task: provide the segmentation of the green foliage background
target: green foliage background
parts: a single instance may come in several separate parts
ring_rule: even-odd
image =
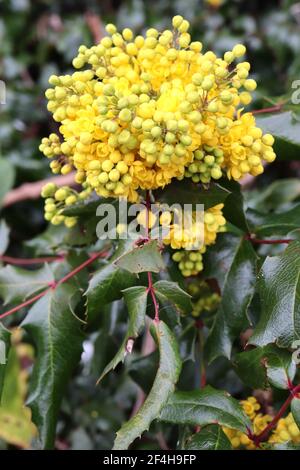
[[[205,49],[211,49],[220,54],[239,42],[246,44],[253,77],[259,82],[252,108],[259,109],[284,102],[286,114],[259,117],[258,121],[263,128],[275,134],[278,158],[245,194],[248,210],[245,218],[258,236],[287,236],[291,231],[299,239],[300,219],[299,199],[300,193],[300,141],[299,106],[291,104],[292,82],[300,78],[300,3],[292,1],[256,1],[225,0],[219,9],[214,9],[202,0],[106,0],[100,1],[44,0],[0,0],[0,77],[7,85],[7,104],[1,105],[0,124],[0,200],[12,186],[49,177],[48,162],[40,154],[38,148],[40,139],[51,132],[54,124],[47,111],[44,94],[49,76],[54,73],[67,73],[80,44],[92,45],[95,34],[87,18],[94,15],[104,23],[111,21],[122,27],[127,26],[140,33],[148,26],[167,27],[173,14],[183,14],[191,23],[193,36],[202,41]],[[95,388],[95,381],[113,356],[126,333],[126,309],[120,300],[112,298],[113,303],[104,307],[103,315],[90,325],[85,338],[85,354],[68,385],[59,413],[56,448],[87,449],[108,449],[112,447],[115,433],[130,415],[137,393],[137,383],[148,393],[157,365],[157,355],[141,359],[139,352],[143,342],[139,340],[128,365],[107,376],[100,387]],[[0,249],[13,256],[30,256],[55,253],[57,244],[70,248],[72,244],[80,245],[80,234],[59,230],[47,229],[43,216],[42,200],[22,202],[1,211]],[[209,385],[226,390],[239,399],[250,394],[250,387],[262,388],[262,381],[251,382],[251,372],[247,374],[244,357],[238,356],[235,367],[224,357],[219,358],[207,369]],[[228,251],[244,229],[244,216],[234,211],[226,217],[235,227],[236,234],[222,235],[218,243],[207,255],[207,277],[218,272],[218,255]],[[194,356],[194,336],[185,335],[181,344],[185,360],[179,388],[184,391],[197,388],[201,358]],[[175,448],[178,429],[157,421],[141,442],[136,444],[139,448],[161,448],[161,435]],[[232,259],[231,272],[232,279],[224,291],[228,299],[234,298],[245,310],[252,297],[241,299],[235,292],[241,288],[234,270],[234,254]],[[222,325],[229,335],[221,346],[223,355],[230,357],[231,348],[241,354],[236,338],[232,345],[231,335],[235,337],[244,325]],[[80,250],[71,247],[71,253],[64,266],[55,266],[56,274],[62,275],[82,261]],[[219,332],[214,329],[210,339],[209,353],[211,358],[218,356],[220,341]],[[259,247],[261,261],[267,255],[282,251],[282,247]],[[259,306],[255,295],[249,310],[255,324],[259,316]],[[244,240],[240,255],[241,259],[252,259],[248,241]],[[267,343],[264,335],[260,332],[261,318],[255,337],[255,344],[264,347]],[[5,322],[6,326],[14,326],[24,317],[21,312]],[[274,393],[274,405],[281,402],[285,393],[277,389]],[[265,265],[266,277],[272,274],[273,267]],[[10,444],[0,439],[0,448],[7,448]],[[24,325],[29,331],[32,326],[28,317]],[[65,354],[79,355],[80,351],[70,350]],[[67,294],[71,299],[76,290],[75,286]],[[0,276],[7,278],[8,273],[1,270]],[[292,257],[287,260],[288,266],[295,261]],[[9,242],[5,222],[10,230]],[[225,299],[223,309],[230,308]],[[260,289],[269,289],[261,282]],[[68,328],[72,330],[72,319]],[[28,241],[37,236],[34,242]],[[6,301],[17,300],[13,297]]]

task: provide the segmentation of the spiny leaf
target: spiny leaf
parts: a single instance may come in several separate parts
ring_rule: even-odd
[[[191,297],[188,293],[181,289],[177,283],[163,280],[156,282],[153,287],[158,298],[160,300],[163,302],[169,302],[176,307],[175,308],[181,312],[186,313],[191,313],[192,309]]]
[[[244,329],[249,325],[249,321],[247,317],[247,313],[249,305],[254,293],[255,288],[257,256],[250,242],[241,237],[230,234],[224,234],[208,254],[206,260],[208,267],[205,273],[207,277],[213,277],[217,279],[222,292],[222,298],[220,306],[216,316],[214,324],[207,341],[206,352],[209,362],[221,355],[230,358],[233,340]]]
[[[10,343],[11,334],[9,330],[7,330],[0,322],[0,405],[1,403],[1,399],[4,382],[5,373],[7,365],[9,350],[10,350],[11,342]]]
[[[52,448],[54,444],[57,417],[64,392],[72,372],[79,361],[81,357],[83,336],[80,323],[71,312],[68,305],[76,290],[72,285],[64,284],[49,292],[37,302],[34,305],[21,325],[33,339],[37,350],[37,358],[33,370],[31,382],[31,391],[28,402],[33,414],[33,420],[39,429],[41,445],[44,449]]]
[[[123,290],[134,285],[136,281],[136,276],[121,269],[112,264],[107,264],[97,271],[94,274],[89,283],[88,289],[85,294],[87,298],[87,314],[88,322],[92,322],[96,319],[100,312],[102,307],[108,303],[112,302],[121,298]]]
[[[37,270],[31,271],[21,268],[9,265],[6,266],[0,270],[0,295],[6,305],[7,304],[13,302],[21,302],[26,298],[48,286],[52,282],[54,281],[54,276],[48,264],[45,264],[43,267]]]
[[[119,350],[116,355],[105,368],[100,377],[98,382],[102,380],[105,375],[110,371],[116,368],[119,363],[124,361],[127,354],[131,353],[135,339],[137,338],[144,327],[145,323],[145,318],[147,306],[147,296],[148,296],[146,287],[140,286],[136,286],[127,289],[123,291],[124,299],[128,309],[129,317],[129,323],[126,336]]]
[[[163,408],[160,417],[162,421],[179,424],[204,426],[208,424],[217,424],[246,432],[247,428],[251,429],[251,422],[243,411],[238,401],[225,392],[217,390],[209,386],[201,390],[196,390],[188,392],[175,392],[170,398],[168,402]]]
[[[271,257],[267,257],[260,271],[258,286],[261,299],[262,309],[261,317],[250,339],[250,343],[259,346],[264,346],[270,343],[276,343],[280,348],[292,347],[293,341],[300,338],[300,242],[293,242],[287,248],[281,256]]]
[[[231,444],[229,440],[225,434],[220,426],[216,425],[208,425],[195,434],[188,440],[184,450],[232,450]]]
[[[176,340],[166,324],[161,321],[158,323],[153,323],[152,331],[155,336],[158,345],[160,356],[160,362],[156,377],[149,395],[137,414],[121,427],[117,434],[113,450],[126,450],[135,439],[141,436],[144,431],[148,430],[150,425],[159,415],[162,408],[167,401],[174,388],[179,376],[181,368],[181,362]]]
[[[158,272],[166,268],[165,267],[160,251],[157,240],[153,240],[148,242],[147,242],[140,246],[136,246],[135,248],[121,256],[114,261],[115,265],[128,271],[131,273],[154,272]]]
[[[292,359],[292,355],[287,351],[279,348],[274,345],[269,345],[264,347],[258,347],[250,351],[243,352],[236,355],[233,362],[237,373],[246,385],[255,388],[265,388],[270,384],[278,388],[287,389],[289,388],[289,381],[293,381],[296,373],[296,365]]]

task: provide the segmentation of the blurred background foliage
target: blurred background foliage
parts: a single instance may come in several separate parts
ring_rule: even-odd
[[[288,119],[297,120],[298,109],[290,103],[293,81],[300,78],[300,2],[288,0],[230,0],[33,0],[0,0],[0,79],[6,83],[6,105],[0,105],[0,201],[6,191],[25,182],[37,181],[49,176],[48,162],[38,151],[40,139],[55,129],[55,123],[50,119],[44,96],[50,74],[69,73],[72,60],[80,44],[91,45],[104,34],[103,23],[114,22],[121,28],[126,26],[142,33],[146,27],[168,28],[173,14],[181,14],[191,22],[193,36],[204,43],[204,49],[211,49],[220,55],[239,41],[247,46],[247,59],[252,65],[252,75],[259,83],[251,109],[259,109],[283,102],[294,114],[285,117],[285,121],[276,123],[280,142],[285,144],[277,161],[258,178],[249,198],[251,208],[267,203],[274,209],[282,203],[282,190],[289,194],[289,183],[284,182],[284,190],[276,188],[261,196],[259,189],[279,179],[300,176],[300,138],[299,125],[292,128]],[[103,317],[96,333],[92,330],[80,367],[70,386],[62,408],[58,430],[57,448],[86,449],[111,448],[114,434],[132,408],[137,392],[137,383],[147,391],[148,386],[142,370],[154,368],[156,356],[144,360],[133,356],[128,371],[110,375],[101,387],[95,388],[95,381],[104,365],[111,358],[124,331],[124,313],[114,314],[119,306],[113,305],[109,316]],[[2,210],[2,218],[10,228],[10,237],[8,242],[6,225],[2,223],[0,229],[0,247],[3,253],[7,247],[9,254],[25,256],[32,253],[31,243],[21,243],[46,230],[41,200],[22,202]],[[15,432],[1,432],[1,417],[7,412],[12,423],[24,397],[26,388],[26,374],[32,362],[32,351],[24,346],[20,337],[12,350],[10,370],[13,378],[21,375],[21,385],[13,387],[15,399],[2,403],[0,409],[0,449],[12,446],[24,447],[35,431],[28,423],[27,411],[18,414],[25,427],[18,440]],[[224,388],[238,397],[247,393],[225,360],[219,360],[209,372],[209,383]],[[168,431],[162,424],[156,423],[140,445],[144,448],[163,448]],[[194,363],[186,368],[181,388],[193,388],[195,384]],[[39,238],[39,247],[53,243],[54,235],[51,231]],[[287,202],[298,200],[300,192],[298,180],[294,180],[292,199],[285,196]],[[194,337],[182,345],[192,348]],[[275,125],[265,121],[266,127]],[[175,444],[177,435],[171,437]],[[55,237],[62,238],[61,232]],[[7,390],[7,398],[12,394]]]

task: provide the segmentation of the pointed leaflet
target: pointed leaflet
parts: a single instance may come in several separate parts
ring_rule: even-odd
[[[217,278],[222,294],[222,300],[214,324],[207,341],[206,352],[210,361],[221,355],[229,358],[231,353],[233,339],[243,331],[249,324],[247,317],[247,310],[254,293],[256,274],[256,267],[257,257],[251,243],[243,238],[230,234],[224,234],[213,248],[209,250],[206,260],[208,267],[205,273],[206,277]]]
[[[1,399],[4,382],[5,373],[8,359],[8,356],[11,344],[10,340],[11,334],[9,330],[7,330],[0,322],[0,405],[1,403]]]
[[[45,449],[53,448],[54,443],[57,417],[66,386],[75,367],[79,362],[82,350],[83,335],[81,331],[81,323],[71,312],[68,305],[76,290],[68,284],[64,284],[49,292],[37,302],[34,305],[21,325],[33,339],[37,350],[37,357],[34,367],[31,382],[31,391],[28,402],[33,414],[33,420],[39,429],[41,445]]]
[[[1,269],[0,270],[0,295],[6,305],[7,304],[13,302],[21,302],[35,293],[48,287],[50,283],[54,281],[53,274],[48,264],[46,264],[40,269],[32,271],[9,265]]]
[[[152,324],[152,330],[155,336],[158,345],[160,356],[160,362],[156,377],[151,390],[146,400],[136,415],[123,425],[117,434],[113,450],[126,450],[135,439],[141,436],[144,431],[148,430],[150,425],[159,415],[162,408],[167,401],[171,393],[173,392],[181,370],[181,361],[179,355],[178,346],[175,338],[165,323],[161,322]]]
[[[165,267],[160,250],[158,244],[157,240],[153,240],[143,244],[143,245],[134,247],[132,250],[124,254],[118,258],[114,261],[115,265],[128,271],[131,273],[154,272],[158,272],[166,268]]]
[[[156,297],[163,302],[170,302],[179,311],[190,314],[192,310],[191,296],[186,292],[182,289],[181,289],[177,283],[163,280],[156,282],[153,286],[155,291]]]
[[[160,417],[161,421],[177,424],[206,426],[208,424],[217,424],[239,430],[243,432],[247,432],[247,427],[251,429],[251,422],[243,411],[238,401],[232,398],[228,393],[217,390],[209,386],[201,390],[196,390],[188,392],[175,392],[170,398],[168,402],[163,408]]]
[[[289,382],[294,380],[296,372],[296,365],[290,352],[279,348],[274,345],[269,345],[264,347],[258,347],[252,350],[243,352],[236,355],[233,361],[237,374],[246,385],[253,388],[265,388],[270,384],[278,388],[285,389],[289,389]]]
[[[136,281],[136,276],[115,266],[112,264],[107,264],[97,271],[94,274],[89,283],[88,289],[85,294],[87,298],[87,312],[88,322],[91,322],[96,319],[100,312],[102,307],[107,304],[122,297],[122,290],[123,290],[134,285]]]
[[[231,444],[229,440],[225,434],[220,426],[216,425],[208,425],[195,434],[188,440],[184,450],[232,450]]]
[[[134,341],[139,335],[144,327],[145,323],[145,318],[147,306],[147,297],[148,295],[146,287],[140,286],[135,286],[127,289],[123,291],[124,299],[128,309],[129,317],[129,323],[126,336],[117,354],[105,368],[100,377],[99,382],[110,371],[115,368],[121,362],[123,362],[127,354],[132,352]]]
[[[249,342],[258,346],[264,346],[270,343],[275,343],[280,347],[293,347],[293,342],[300,338],[300,242],[293,242],[287,248],[281,256],[271,257],[267,257],[260,271],[258,285],[262,308],[262,313],[259,321]]]

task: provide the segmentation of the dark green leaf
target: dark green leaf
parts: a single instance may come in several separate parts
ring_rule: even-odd
[[[218,281],[222,294],[221,304],[217,313],[214,324],[207,341],[206,351],[209,361],[211,361],[220,355],[230,358],[233,339],[249,326],[249,321],[247,317],[247,311],[255,290],[256,270],[257,257],[251,243],[243,238],[230,234],[225,234],[219,238],[217,243],[208,253],[206,260],[208,268],[206,272],[206,277],[215,277]]]
[[[196,390],[189,392],[175,392],[170,398],[168,402],[161,411],[160,420],[176,424],[183,424],[204,426],[208,424],[217,424],[246,432],[247,428],[251,429],[251,422],[244,413],[238,401],[234,399],[228,394],[222,391],[216,390],[209,386],[201,390]]]
[[[292,111],[285,112],[265,117],[260,117],[256,118],[257,124],[266,133],[271,133],[276,139],[274,147],[277,154],[278,158],[285,160],[286,159],[299,159],[300,135],[300,124],[293,116]]]
[[[292,359],[291,353],[285,350],[280,349],[274,345],[269,345],[264,347],[258,347],[250,351],[247,351],[237,354],[234,359],[234,364],[236,368],[236,372],[246,385],[253,388],[265,388],[270,384],[277,388],[288,389],[289,387],[289,381],[293,381],[296,371],[296,366]]]
[[[162,280],[156,282],[153,286],[158,299],[164,302],[169,302],[174,305],[177,310],[181,312],[190,314],[192,310],[191,296],[186,292],[182,289],[181,289],[177,283],[169,281]]]
[[[256,210],[260,211],[265,212],[276,209],[282,205],[293,201],[300,196],[300,183],[299,179],[293,178],[289,178],[285,179],[282,179],[275,181],[263,190],[259,190],[253,196],[252,192],[249,194],[250,198],[250,206]]]
[[[137,246],[130,251],[124,254],[114,261],[115,265],[132,273],[153,272],[158,272],[165,269],[165,267],[159,247],[157,240],[152,240],[140,246]]]
[[[124,299],[128,309],[129,317],[129,322],[126,336],[117,354],[105,368],[100,376],[99,381],[101,381],[106,374],[115,368],[119,363],[124,361],[126,355],[132,351],[134,340],[138,337],[145,325],[145,318],[147,306],[147,297],[148,295],[146,287],[140,286],[134,286],[136,287],[131,287],[123,291]]]
[[[101,312],[101,308],[106,304],[119,299],[122,297],[122,290],[123,290],[134,285],[136,281],[136,277],[132,274],[119,268],[112,264],[107,264],[97,271],[94,274],[90,281],[89,286],[85,294],[87,298],[87,317],[89,322],[93,322]]]
[[[159,359],[159,355],[157,351],[154,352],[146,356],[139,357],[131,362],[129,366],[128,372],[131,377],[142,389],[147,395],[150,392],[157,370]]]
[[[81,323],[71,312],[68,305],[76,290],[73,286],[64,284],[49,292],[33,305],[21,326],[25,329],[32,338],[36,346],[37,356],[33,371],[31,382],[31,390],[28,402],[33,414],[33,420],[39,430],[39,436],[42,448],[47,449],[53,447],[55,438],[57,418],[65,388],[75,367],[79,362],[82,350],[83,335],[81,331]]]
[[[7,364],[9,351],[11,345],[10,341],[11,335],[10,331],[5,328],[0,321],[0,404],[1,402],[1,397],[3,388],[5,372]]]
[[[251,344],[262,346],[272,343],[276,343],[280,347],[292,347],[293,341],[300,338],[300,284],[299,280],[300,272],[300,242],[292,242],[281,256],[271,257],[267,257],[260,271],[258,286],[261,299],[262,309],[262,314],[258,323],[250,340]]]
[[[5,304],[12,302],[21,302],[26,298],[39,291],[47,287],[54,279],[53,274],[48,264],[45,264],[42,268],[32,271],[17,267],[8,265],[0,270],[0,295]]]
[[[216,425],[208,425],[192,436],[192,437],[187,443],[185,447],[186,450],[232,450],[231,444],[229,440],[225,434],[220,426]]]
[[[204,204],[205,210],[218,204],[223,203],[230,193],[230,191],[220,185],[212,182],[207,190],[202,186],[194,184],[189,180],[185,179],[181,181],[175,181],[162,190],[158,190],[154,192],[155,196],[155,200],[169,205],[176,204],[182,206],[185,204],[192,204],[194,207],[197,204]]]
[[[248,209],[247,214],[247,219],[250,227],[250,231],[254,233],[259,237],[279,235],[286,235],[291,231],[296,229],[300,227],[300,203],[290,209],[283,212],[274,212],[270,214],[265,215],[258,212],[252,209]]]
[[[162,321],[153,324],[152,330],[158,345],[160,356],[160,362],[156,377],[149,395],[137,414],[121,427],[117,434],[114,446],[114,450],[126,450],[135,439],[141,436],[144,431],[148,430],[150,425],[154,419],[158,418],[162,408],[165,404],[173,391],[181,370],[181,363],[177,343],[175,338],[167,326]]]

